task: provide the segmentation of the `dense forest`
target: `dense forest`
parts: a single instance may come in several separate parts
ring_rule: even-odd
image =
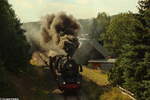
[[[106,31],[102,36],[102,39],[104,43],[104,46],[111,52],[113,56],[117,58],[117,61],[115,65],[109,74],[109,78],[110,82],[114,85],[119,85],[125,88],[134,93],[135,97],[139,100],[150,100],[150,95],[149,97],[150,91],[150,0],[143,0],[138,2],[139,6],[138,4],[139,13],[130,13],[132,12],[127,13],[123,13],[116,15],[111,18],[110,23]]]
[[[19,20],[16,16],[14,11],[11,7],[7,0],[0,0],[0,37],[0,97],[5,96],[3,97],[10,95],[10,96],[13,95],[12,85],[8,77],[8,73],[11,72],[15,73],[16,74],[27,72],[28,70],[30,65],[28,64],[30,57],[29,51],[28,51],[30,47],[28,43],[26,42],[25,37],[23,34],[24,32],[25,31],[21,29],[21,24]]]

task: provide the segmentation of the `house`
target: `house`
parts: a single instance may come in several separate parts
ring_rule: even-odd
[[[76,51],[74,55],[74,58],[77,62],[78,63],[82,64],[87,65],[89,60],[93,59],[95,60],[102,59],[106,59],[109,55],[109,54],[106,49],[102,47],[100,43],[98,41],[86,38],[79,38],[80,44],[81,44],[77,50]]]
[[[116,60],[111,58],[110,59],[110,55],[108,51],[104,48],[103,47],[98,41],[86,38],[79,38],[79,40],[81,44],[77,50],[74,56],[74,58],[77,62],[77,63],[85,65],[89,65],[88,64],[92,65],[93,68],[96,69],[100,68],[108,70],[106,69],[110,69]]]

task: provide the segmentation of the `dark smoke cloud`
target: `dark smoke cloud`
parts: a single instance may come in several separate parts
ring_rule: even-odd
[[[66,13],[62,12],[57,14],[46,15],[46,16],[42,18],[41,23],[41,33],[43,40],[43,46],[47,47],[49,54],[48,54],[49,56],[60,55],[68,55],[72,56],[77,48],[78,48],[79,44],[77,36],[78,31],[79,33],[80,27],[80,26],[76,19],[73,16],[65,14]]]
[[[69,35],[77,35],[75,34],[79,31],[80,27],[78,23],[73,17],[74,16],[69,15],[71,16],[67,16],[65,13],[62,13],[58,14],[58,16],[56,16],[53,23],[52,24],[52,28],[58,33],[60,34],[58,35],[66,35],[64,34]]]
[[[51,26],[52,23],[55,16],[54,14],[50,15],[46,15],[46,16],[42,18],[41,23],[42,21],[42,32],[41,33],[43,37],[43,41],[46,43],[51,40],[51,37],[49,33]]]

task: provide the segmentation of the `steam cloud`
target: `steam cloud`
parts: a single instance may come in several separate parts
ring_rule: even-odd
[[[48,56],[65,55],[73,56],[73,55],[78,47],[79,45],[78,39],[77,36],[78,31],[79,33],[80,27],[80,26],[76,19],[73,16],[65,14],[64,12],[60,12],[62,13],[48,15],[44,16],[41,21],[41,34],[42,38],[41,43],[42,41],[42,45],[48,52]]]

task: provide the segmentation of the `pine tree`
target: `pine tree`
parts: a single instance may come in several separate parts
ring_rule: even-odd
[[[14,88],[11,82],[11,80],[9,80],[8,71],[15,72],[18,74],[18,72],[23,71],[27,71],[28,61],[30,56],[28,52],[29,46],[25,39],[25,38],[24,34],[23,36],[24,30],[21,29],[21,24],[17,17],[16,16],[14,11],[11,7],[7,0],[0,0],[0,97],[16,97],[16,93]]]
[[[147,27],[146,29],[148,30],[148,27],[150,30],[150,16],[149,18],[150,14],[150,0],[141,0],[138,2],[139,6],[138,5],[140,19],[144,26]],[[150,31],[149,30],[149,32],[150,32]]]
[[[122,48],[124,45],[124,44],[128,43],[128,41],[134,37],[131,36],[134,36],[136,32],[136,27],[140,27],[139,23],[141,23],[136,19],[135,19],[133,14],[131,13],[122,13],[117,15],[116,15],[111,19],[110,24],[108,27],[107,31],[103,35],[104,46],[108,49],[111,54],[117,57],[120,55]]]
[[[21,24],[19,20],[16,16],[14,11],[11,7],[7,0],[0,0],[0,58],[3,63],[3,64],[7,69],[17,71],[15,70],[22,69],[24,65],[25,67],[29,58],[28,52],[29,46],[26,41],[25,38],[24,34],[23,36],[24,30],[21,29]]]
[[[128,43],[125,43],[123,47],[122,46],[121,54],[119,57],[115,67],[112,70],[110,74],[110,79],[112,83],[121,85],[122,86],[134,93],[137,99],[140,100],[150,100],[150,66],[150,30],[149,32],[150,26],[150,19],[149,21],[150,15],[150,10],[149,6],[150,4],[150,0],[143,0],[139,2],[139,12],[138,17],[134,17],[137,18],[139,21],[139,25],[137,25],[141,27],[135,27],[135,31],[136,30],[134,37],[133,35],[132,38],[128,40]],[[121,75],[121,77],[119,76],[117,75]],[[117,78],[114,77],[117,76]],[[118,72],[120,73],[115,73]]]

